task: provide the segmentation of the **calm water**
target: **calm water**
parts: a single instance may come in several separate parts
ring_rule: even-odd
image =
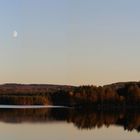
[[[120,111],[116,110],[112,111],[105,111],[89,109],[84,109],[86,110],[80,109],[60,108],[58,107],[54,108],[48,107],[50,108],[45,108],[33,107],[35,108],[27,107],[26,108],[20,107],[16,108],[8,107],[8,108],[4,107],[0,109],[0,140],[91,140],[95,139],[96,140],[134,140],[139,140],[140,136],[140,112],[132,110],[126,111]]]

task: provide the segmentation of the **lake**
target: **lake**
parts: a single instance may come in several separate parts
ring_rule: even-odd
[[[4,106],[0,108],[0,139],[3,140],[94,140],[92,139],[99,140],[137,140],[140,138],[139,134],[140,130],[140,112],[136,110],[107,110],[85,109],[64,108],[62,107],[34,107],[33,108],[26,106],[24,109],[22,105],[16,108]]]

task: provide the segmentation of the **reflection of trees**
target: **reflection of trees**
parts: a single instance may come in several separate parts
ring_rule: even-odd
[[[127,130],[131,131],[135,129],[139,132],[140,130],[140,113],[139,111],[135,111],[129,110],[127,111],[113,110],[111,111],[91,111],[84,113],[86,112],[75,112],[71,118],[70,118],[69,122],[73,122],[75,126],[76,126],[80,129],[86,129],[99,128],[103,126],[109,127],[110,125],[123,126],[125,130]]]
[[[112,124],[115,124],[120,117],[121,116],[118,112],[118,114],[116,113],[106,112],[90,111],[84,111],[86,112],[78,111],[79,112],[73,111],[73,113],[70,118],[69,122],[73,122],[79,129],[84,129],[82,128],[88,129],[95,128],[95,127],[99,128],[103,126],[104,124],[107,127]]]
[[[41,108],[39,109],[0,109],[0,121],[5,122],[15,123],[30,122],[41,122],[45,123],[55,121],[64,121],[69,123],[73,123],[78,129],[87,129],[100,128],[103,126],[109,127],[111,125],[121,126],[124,127],[125,130],[127,130],[131,131],[135,129],[139,132],[140,130],[140,112],[136,110],[124,110],[126,111],[118,110],[94,110],[88,109],[84,110],[78,109],[66,109],[59,108],[55,109],[45,108]]]
[[[125,116],[121,121],[120,125],[122,125],[123,123],[124,129],[131,131],[134,129],[135,129],[140,132],[140,112],[130,111],[128,114],[128,111],[125,115]]]

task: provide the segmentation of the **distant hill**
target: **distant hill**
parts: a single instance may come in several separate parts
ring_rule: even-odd
[[[67,91],[71,91],[75,88],[78,88],[78,86],[74,86],[68,85],[61,85],[45,84],[21,84],[11,83],[8,83],[0,85],[0,94],[7,94],[18,93],[25,94],[23,93],[28,94],[26,93],[30,94],[43,93],[54,92],[62,90]],[[140,87],[140,82],[132,81],[128,82],[122,82],[114,83],[102,86],[102,88],[109,88],[109,87],[115,90],[123,89],[124,88],[131,85],[138,85],[136,86]],[[79,87],[83,87],[81,86],[79,86]]]
[[[136,85],[140,86],[140,82],[132,81],[128,81],[130,82],[120,82],[114,83],[107,85],[102,86],[105,87],[110,87],[116,90],[121,89],[119,88],[123,88],[127,86],[136,84]]]
[[[16,93],[21,94],[28,94],[26,93],[30,94],[45,93],[55,92],[58,91],[62,90],[67,91],[71,90],[73,87],[74,86],[64,85],[60,85],[44,84],[24,84],[8,83],[6,84],[0,85],[0,94],[18,94]]]
[[[114,83],[109,85],[99,86],[99,87],[91,85],[76,86],[64,85],[39,84],[11,84],[11,83],[0,85],[0,104],[5,104],[32,105],[47,105],[78,106],[88,106],[97,107],[102,106],[107,108],[114,107],[130,107],[134,106],[140,108],[140,82],[117,82],[119,83]]]

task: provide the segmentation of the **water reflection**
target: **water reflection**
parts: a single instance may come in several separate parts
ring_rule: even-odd
[[[100,128],[104,126],[108,127],[112,125],[119,126],[123,127],[125,130],[133,131],[131,130],[137,130],[139,133],[140,129],[140,113],[139,111],[130,109],[131,110],[105,110],[85,109],[78,109],[58,108],[35,108],[17,109],[11,108],[7,109],[5,108],[1,108],[0,111],[0,120],[1,122],[12,123],[22,123],[26,122],[31,123],[43,123],[56,122],[63,121],[68,123],[72,123],[79,129],[87,129]]]

